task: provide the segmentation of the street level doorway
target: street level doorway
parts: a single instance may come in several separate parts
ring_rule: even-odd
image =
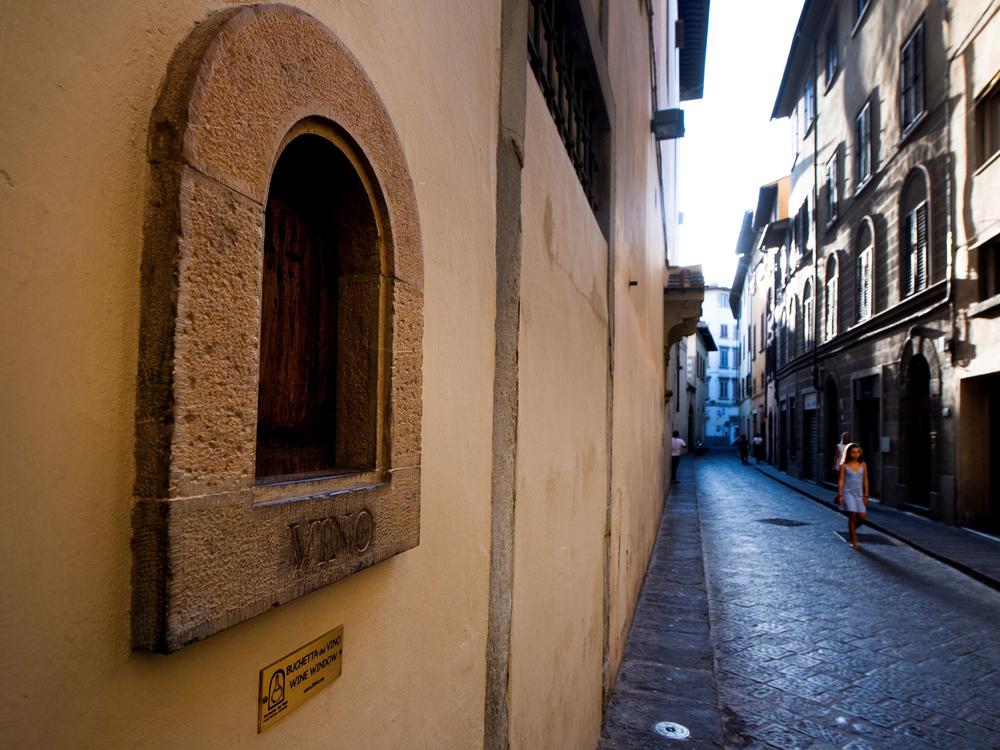
[[[880,497],[881,456],[880,452],[881,434],[880,409],[881,403],[878,374],[856,379],[853,384],[854,394],[854,414],[852,436],[852,441],[861,445],[867,463],[870,493],[874,497]]]
[[[960,386],[962,410],[960,418],[959,485],[957,519],[960,524],[1000,535],[1000,373],[963,380]]]
[[[910,360],[907,368],[906,379],[900,403],[903,447],[902,498],[904,503],[922,511],[929,510],[929,494],[932,487],[932,454],[931,437],[932,423],[930,386],[931,372],[926,358],[921,354],[915,354]]]
[[[824,463],[820,476],[832,481],[837,482],[837,473],[834,467],[839,458],[836,448],[840,441],[842,431],[841,426],[838,389],[835,380],[828,379],[823,391],[824,421],[824,443],[822,452]]]

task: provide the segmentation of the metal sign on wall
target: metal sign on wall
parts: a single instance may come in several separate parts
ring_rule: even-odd
[[[341,625],[262,669],[259,678],[258,715],[258,733],[262,732],[280,720],[339,677],[342,669],[343,629]]]

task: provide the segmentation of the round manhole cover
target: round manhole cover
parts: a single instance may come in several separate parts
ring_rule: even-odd
[[[661,736],[672,739],[685,739],[690,737],[690,731],[682,725],[672,722],[662,721],[656,723],[653,728],[656,733]]]

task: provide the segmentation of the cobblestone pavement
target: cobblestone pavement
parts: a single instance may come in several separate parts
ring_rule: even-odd
[[[715,674],[727,748],[749,748],[878,750],[986,750],[1000,747],[1000,594],[911,548],[862,527],[860,552],[852,550],[836,532],[846,531],[846,519],[723,454],[696,459],[695,469],[715,657]]]

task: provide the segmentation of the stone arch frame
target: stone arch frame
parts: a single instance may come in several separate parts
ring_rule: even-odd
[[[907,210],[907,193],[910,187],[919,179],[923,186],[923,201],[926,205],[926,233],[927,237],[926,260],[926,274],[925,289],[931,286],[934,272],[933,262],[932,241],[934,227],[932,223],[933,219],[930,207],[930,201],[932,193],[932,181],[930,169],[924,163],[917,163],[907,172],[901,184],[898,197],[898,218],[899,224],[896,257],[898,266],[898,292],[900,300],[906,299],[905,280],[903,272],[903,260],[906,240],[904,229],[904,223]]]
[[[170,652],[418,545],[419,537],[423,263],[415,194],[401,143],[374,85],[345,45],[314,17],[287,5],[257,5],[214,13],[196,27],[173,55],[149,127],[150,186],[145,223],[136,422],[136,474],[133,513],[133,648]],[[284,145],[299,132],[349,140],[380,225],[378,449],[374,471],[264,487],[255,487],[256,416],[264,210],[271,174]]]
[[[923,356],[929,365],[931,394],[936,399],[940,400],[942,394],[943,380],[942,365],[935,342],[935,336],[927,334],[927,330],[918,326],[910,329],[907,337],[899,351],[898,364],[899,371],[898,375],[900,388],[904,388],[907,384],[907,375],[911,359],[916,355]]]

